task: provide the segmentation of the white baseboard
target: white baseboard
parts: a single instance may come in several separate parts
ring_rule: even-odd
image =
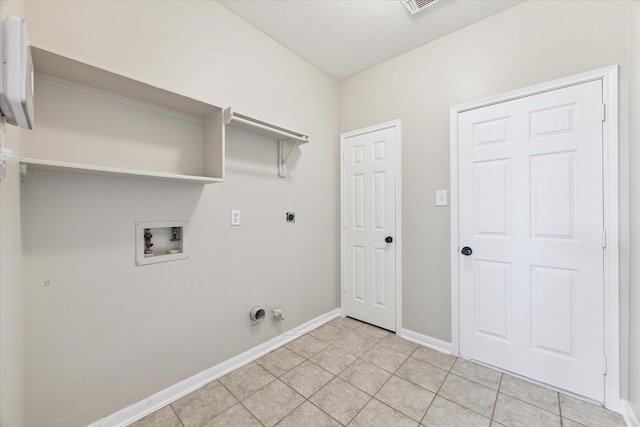
[[[640,427],[640,423],[637,416],[634,412],[628,401],[622,399],[621,404],[623,417],[627,426],[630,427]]]
[[[449,354],[451,354],[452,347],[450,343],[422,334],[412,331],[405,329],[401,329],[396,333],[401,337],[430,348]]]
[[[340,309],[335,309],[295,328],[279,335],[238,355],[233,357],[163,390],[147,398],[89,425],[88,427],[119,427],[128,425],[161,408],[196,390],[206,384],[230,372],[255,360],[267,353],[272,351],[294,340],[337,317],[340,316]]]

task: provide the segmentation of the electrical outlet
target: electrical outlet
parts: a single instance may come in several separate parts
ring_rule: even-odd
[[[234,226],[239,226],[240,224],[240,211],[238,210],[232,210],[231,213],[231,225]]]

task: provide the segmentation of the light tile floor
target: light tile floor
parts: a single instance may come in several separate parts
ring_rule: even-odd
[[[591,426],[596,427],[625,426],[622,417],[599,406],[585,402],[463,359],[444,354],[400,338],[389,332],[349,318],[337,318],[302,337],[225,376],[136,422],[131,426],[204,427],[278,426],[283,427],[341,426],[405,426],[482,427]]]

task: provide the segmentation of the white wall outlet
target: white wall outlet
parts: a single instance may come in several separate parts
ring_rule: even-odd
[[[231,213],[231,225],[234,226],[239,226],[240,224],[240,210],[232,210]]]
[[[448,191],[446,190],[436,190],[436,206],[447,206],[448,204]]]

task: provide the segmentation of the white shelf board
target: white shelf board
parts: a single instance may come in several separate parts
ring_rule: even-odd
[[[38,171],[103,176],[130,177],[172,181],[177,182],[187,182],[199,184],[206,184],[223,182],[221,178],[216,178],[155,172],[116,168],[63,162],[22,157],[19,162],[27,166],[27,170]]]

